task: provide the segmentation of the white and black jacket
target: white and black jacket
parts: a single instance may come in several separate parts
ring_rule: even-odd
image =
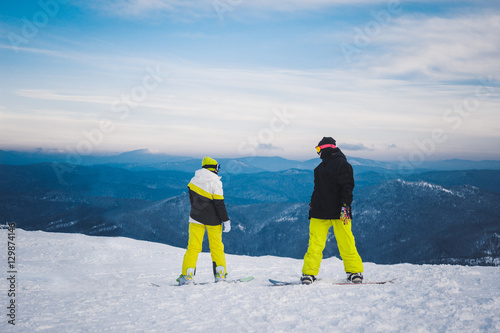
[[[219,176],[212,172],[206,169],[200,169],[195,172],[195,175],[188,184],[191,207],[189,222],[207,225],[220,225],[221,223],[229,220],[224,201],[222,183]]]

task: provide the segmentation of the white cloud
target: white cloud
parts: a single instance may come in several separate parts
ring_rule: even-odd
[[[443,116],[447,110],[475,91],[476,85],[419,84],[402,80],[379,79],[371,73],[360,75],[347,71],[311,71],[264,69],[235,69],[209,68],[191,63],[184,66],[177,66],[165,82],[136,107],[131,108],[126,119],[113,121],[117,129],[106,137],[105,143],[99,149],[122,147],[145,148],[152,147],[166,151],[181,142],[200,150],[213,149],[230,154],[237,154],[240,143],[252,142],[259,154],[272,153],[278,146],[282,155],[293,157],[310,152],[321,136],[334,136],[343,147],[352,152],[375,155],[382,150],[387,151],[388,143],[397,142],[399,149],[413,148],[415,139],[428,137],[432,128],[443,128],[450,137],[445,146],[452,146],[454,133],[450,128],[453,123],[443,122]],[[114,96],[99,94],[98,88],[87,88],[84,94],[77,95],[64,90],[20,90],[17,95],[31,101],[33,110],[27,112],[37,117],[39,124],[51,123],[57,117],[59,125],[64,123],[63,110],[58,109],[57,114],[36,113],[38,101],[71,102],[87,117],[85,125],[76,122],[73,114],[61,133],[56,130],[50,133],[62,142],[68,141],[67,131],[75,133],[96,127],[100,119],[113,116],[109,109]],[[495,137],[496,125],[487,119],[496,119],[498,103],[494,94],[482,102],[480,107],[460,124],[460,136],[477,137],[479,127],[483,136]],[[272,122],[275,109],[286,108],[293,116],[287,124]],[[18,132],[30,137],[32,123],[16,122]],[[267,136],[258,142],[259,134],[269,134],[274,127],[270,141]],[[93,119],[89,119],[88,105],[92,105]],[[369,148],[360,144],[349,143],[370,142]],[[212,139],[199,142],[199,137]],[[71,107],[72,112],[79,112]]]
[[[500,44],[498,40],[498,31],[500,31],[500,14],[484,12],[465,16],[443,18],[435,17],[422,17],[418,18],[402,17],[395,20],[393,25],[385,26],[378,35],[373,37],[369,46],[361,50],[359,58],[355,65],[367,68],[378,76],[393,76],[404,77],[410,75],[419,79],[428,79],[442,81],[471,80],[494,73],[500,73]]]
[[[371,6],[379,4],[388,5],[399,5],[408,1],[417,2],[428,2],[428,0],[283,0],[279,1],[259,0],[194,0],[190,1],[176,0],[111,0],[107,1],[92,0],[72,2],[80,7],[87,7],[104,14],[113,16],[137,18],[148,18],[165,15],[176,20],[190,20],[195,17],[219,16],[238,11],[241,15],[250,12],[298,12],[310,10],[318,10],[341,5],[348,5],[365,4]],[[434,3],[439,2],[449,2],[452,0],[435,0]]]
[[[40,89],[42,90],[19,90],[15,93],[20,96],[35,99],[55,101],[67,101],[80,103],[82,102],[87,103],[106,104],[110,105],[113,101],[113,97],[103,96],[76,95],[70,95],[58,93],[52,91],[46,90]]]
[[[180,145],[201,150],[215,149],[226,154],[237,153],[238,145],[272,126],[273,109],[286,107],[295,117],[283,130],[274,132],[271,142],[255,142],[256,151],[271,154],[277,148],[285,156],[299,155],[315,157],[314,146],[322,136],[334,136],[342,146],[356,153],[377,155],[381,150],[401,151],[414,148],[415,139],[426,139],[433,128],[444,128],[449,139],[439,147],[442,151],[457,148],[457,138],[465,137],[472,142],[498,141],[498,89],[461,123],[459,129],[454,133],[442,118],[446,111],[473,93],[479,84],[479,77],[500,73],[500,46],[496,34],[500,27],[500,16],[493,13],[476,13],[467,16],[438,18],[401,16],[385,27],[361,53],[352,66],[339,66],[334,69],[304,70],[248,67],[241,65],[210,67],[205,64],[173,61],[167,58],[147,59],[148,50],[133,50],[125,56],[119,54],[85,52],[72,49],[68,52],[41,40],[33,41],[33,46],[21,48],[20,52],[57,59],[68,59],[83,72],[89,70],[87,83],[72,73],[58,76],[58,80],[49,80],[35,76],[28,86],[6,87],[6,96],[13,92],[14,98],[0,106],[0,112],[8,117],[8,131],[3,132],[6,139],[27,144],[29,140],[48,145],[82,141],[82,130],[95,128],[101,118],[109,117],[111,104],[122,94],[129,94],[132,88],[142,82],[148,65],[164,64],[168,74],[163,83],[128,113],[129,117],[115,123],[117,129],[107,136],[100,149],[119,148],[124,150],[153,147],[165,151]],[[196,4],[204,3],[206,11],[213,11],[212,0],[200,2],[168,1],[91,2],[92,6],[111,11],[117,9],[116,15],[145,15],[154,10],[169,12],[197,10]],[[240,5],[283,10],[295,8],[334,5],[343,1],[326,1],[252,2],[245,0]],[[333,49],[340,35],[336,33],[334,41],[328,40]],[[79,112],[86,117],[84,122],[77,121]],[[370,147],[352,143],[369,142]]]
[[[73,3],[81,7],[88,7],[98,12],[106,15],[122,17],[143,18],[168,14],[177,14],[182,13],[190,16],[198,16],[201,14],[206,13],[211,7],[212,9],[211,1],[205,0],[192,1],[172,0],[112,0],[106,1],[93,0],[89,1],[80,1]],[[177,17],[177,19],[182,20],[182,17]]]
[[[0,49],[4,49],[17,52],[24,52],[33,53],[39,55],[47,56],[51,57],[64,58],[75,60],[78,58],[74,56],[69,54],[58,51],[47,49],[28,47],[21,47],[16,45],[12,45],[0,44]]]
[[[274,146],[273,144],[267,143],[260,143],[257,147],[256,149],[259,151],[263,151],[261,150],[268,151],[279,150],[283,150],[283,148]]]
[[[359,143],[360,144],[353,144],[345,143],[341,145],[343,149],[347,150],[348,151],[357,151],[374,150],[368,147],[363,144]]]

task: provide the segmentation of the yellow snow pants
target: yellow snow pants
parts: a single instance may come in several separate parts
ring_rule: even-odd
[[[214,271],[216,266],[223,266],[226,274],[226,262],[224,250],[224,246],[222,242],[222,225],[213,226],[194,223],[189,223],[189,237],[188,246],[183,260],[182,269],[182,274],[187,276],[187,268],[196,268],[199,253],[202,251],[202,246],[205,230],[207,230],[209,244],[212,260],[214,264]]]
[[[344,269],[346,273],[363,273],[363,265],[362,260],[357,251],[355,244],[355,240],[351,230],[351,223],[344,224],[340,219],[330,220],[310,218],[310,234],[308,250],[304,258],[302,273],[306,275],[318,275],[320,266],[323,256],[323,251],[325,247],[329,228],[333,225],[334,234],[337,241],[337,245],[344,265]]]

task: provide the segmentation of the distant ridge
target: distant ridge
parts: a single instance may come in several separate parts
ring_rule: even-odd
[[[179,156],[153,152],[148,149],[141,149],[113,155],[99,155],[77,156],[58,151],[46,151],[39,149],[32,152],[12,151],[0,150],[0,164],[13,165],[24,165],[40,163],[66,163],[84,165],[108,165],[134,171],[163,170],[193,172],[200,167],[200,159],[187,156]],[[347,157],[357,173],[372,171],[383,174],[388,172],[392,173],[399,172],[406,175],[410,173],[420,173],[435,170],[455,171],[460,170],[500,170],[500,161],[475,161],[456,159],[437,161],[425,161],[414,165],[388,161],[378,161],[355,157]],[[320,162],[319,157],[303,161],[292,160],[277,156],[268,157],[264,156],[252,156],[229,158],[218,158],[214,156],[222,166],[221,173],[237,174],[242,173],[274,172],[292,169],[313,170]]]
[[[380,263],[449,263],[469,265],[500,265],[500,206],[500,170],[472,170],[468,171],[437,171],[412,175],[402,179],[396,174],[381,175],[373,172],[355,175],[356,182],[353,207],[353,229],[364,260]],[[77,166],[63,175],[64,182],[60,182],[49,162],[22,166],[0,165],[0,225],[14,220],[19,227],[28,230],[39,230],[107,236],[121,236],[164,243],[181,247],[186,245],[190,205],[186,187],[193,173],[174,171],[132,171],[106,165]],[[244,173],[224,176],[224,196],[234,229],[225,239],[225,246],[230,253],[256,256],[271,255],[301,258],[307,249],[308,239],[308,205],[313,188],[313,171],[307,170],[291,169],[277,172]],[[331,238],[324,253],[325,257],[338,256],[337,248]]]

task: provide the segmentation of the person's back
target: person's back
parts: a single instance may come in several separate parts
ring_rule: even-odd
[[[207,225],[219,225],[223,222],[229,220],[224,201],[222,185],[219,176],[206,168],[201,169],[196,171],[194,176],[188,185],[189,191],[189,196],[191,204],[191,210],[189,220],[192,223],[199,223]]]
[[[224,281],[227,275],[225,254],[222,239],[222,232],[229,232],[231,228],[229,219],[224,202],[222,184],[218,175],[220,166],[217,161],[209,157],[205,157],[202,161],[202,169],[196,171],[194,176],[188,185],[191,208],[189,219],[189,236],[188,245],[183,260],[181,274],[177,280],[180,285],[194,283],[194,278],[199,253],[202,251],[202,245],[205,231],[207,231],[213,265],[213,270],[215,282]]]
[[[332,150],[321,153],[322,162],[314,169],[314,190],[311,199],[311,210],[310,217],[325,219],[339,219],[341,208],[345,205],[350,206],[352,202],[352,192],[354,188],[354,181],[352,168],[345,156],[339,148],[329,148]]]
[[[353,200],[354,179],[352,167],[347,161],[345,156],[336,145],[335,139],[325,136],[318,144],[316,148],[322,162],[314,169],[314,189],[311,198],[309,216],[310,221],[308,250],[304,257],[301,280],[303,284],[310,284],[314,282],[318,273],[323,256],[323,252],[326,242],[329,228],[333,226],[335,237],[348,280],[355,283],[362,283],[363,264],[355,246],[355,241],[351,229],[351,204]]]

